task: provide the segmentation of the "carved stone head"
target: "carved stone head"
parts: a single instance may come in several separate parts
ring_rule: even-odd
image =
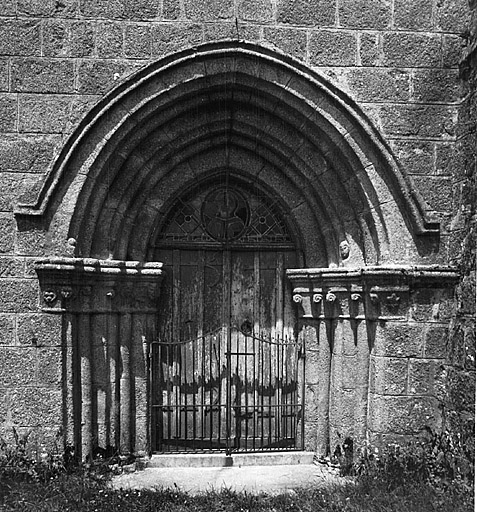
[[[341,258],[344,260],[348,258],[350,253],[350,248],[349,243],[345,240],[340,243],[339,247]]]

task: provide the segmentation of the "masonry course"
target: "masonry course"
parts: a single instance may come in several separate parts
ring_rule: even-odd
[[[466,46],[471,13],[466,0],[328,0],[228,1],[124,0],[110,3],[100,0],[1,0],[0,17],[0,360],[5,362],[0,379],[0,389],[9,389],[0,408],[1,430],[13,425],[28,428],[44,423],[53,431],[61,426],[60,350],[56,345],[61,329],[59,316],[42,313],[33,261],[47,254],[52,243],[41,226],[31,226],[15,219],[13,211],[20,197],[31,201],[60,149],[94,104],[140,69],[162,57],[207,42],[225,39],[251,41],[294,57],[327,78],[365,111],[392,147],[398,161],[424,199],[427,211],[448,219],[433,262],[459,264],[462,274],[458,304],[449,297],[422,293],[411,316],[377,325],[371,365],[376,370],[371,392],[377,396],[369,415],[374,439],[391,439],[386,432],[418,432],[420,411],[435,425],[442,425],[436,411],[437,396],[462,418],[470,411],[469,401],[475,358],[471,348],[475,335],[472,325],[475,261],[471,247],[475,240],[475,190],[475,151],[475,91],[462,88],[458,66]],[[318,373],[308,368],[309,394],[317,394]],[[465,384],[463,395],[456,391],[443,398],[440,386],[446,378],[450,390]],[[381,409],[401,411],[400,419],[379,416]],[[343,368],[354,365],[354,354],[343,355]],[[350,399],[345,369],[343,403]],[[449,320],[451,352],[442,340],[447,336]],[[23,357],[25,361],[24,373],[14,374]],[[452,367],[445,378],[440,373],[441,365]],[[306,428],[318,429],[315,419]],[[274,125],[272,135],[283,138]],[[441,304],[437,319],[435,304]],[[351,416],[342,421],[353,424]]]

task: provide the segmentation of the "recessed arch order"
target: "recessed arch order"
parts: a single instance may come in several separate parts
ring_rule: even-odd
[[[222,178],[224,174],[281,199],[283,214],[294,227],[307,266],[322,267],[346,264],[358,266],[386,263],[411,263],[419,261],[420,235],[437,233],[439,226],[427,220],[423,204],[377,130],[353,101],[322,77],[293,59],[269,49],[243,42],[230,41],[204,45],[169,56],[142,69],[102,99],[78,126],[51,167],[35,204],[20,204],[16,212],[18,216],[41,216],[45,221],[57,254],[64,255],[67,238],[77,239],[76,256],[140,261],[146,259],[147,247],[159,223],[167,214],[173,198],[207,180]],[[345,239],[351,247],[350,257],[343,263],[338,246]]]

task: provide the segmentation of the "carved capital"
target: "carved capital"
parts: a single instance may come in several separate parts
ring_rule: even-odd
[[[399,307],[400,299],[400,298],[394,291],[392,294],[386,297],[386,304],[387,304],[389,308],[395,308]]]
[[[67,300],[72,298],[74,294],[73,289],[71,286],[66,286],[62,288],[61,289],[60,293],[62,298]]]
[[[143,263],[131,261],[98,260],[74,258],[40,260],[35,264],[42,292],[42,307],[45,311],[56,312],[68,311],[95,312],[120,312],[135,311],[142,312],[155,311],[157,307],[156,302],[162,278],[162,263]]]
[[[429,295],[429,290],[448,290],[453,288],[458,278],[457,270],[449,267],[421,266],[388,267],[300,269],[287,270],[287,274],[293,285],[295,295],[299,291],[302,307],[302,317],[309,316],[320,318],[350,318],[365,319],[407,318],[413,310],[417,316],[419,309],[411,302],[423,300]],[[308,302],[315,305],[311,308],[304,307]]]
[[[377,293],[370,293],[369,296],[370,301],[373,305],[377,306],[379,303],[379,297]]]
[[[43,292],[43,298],[45,302],[46,303],[51,305],[52,304],[56,301],[57,297],[57,295],[55,291],[52,289],[50,288],[44,291]]]

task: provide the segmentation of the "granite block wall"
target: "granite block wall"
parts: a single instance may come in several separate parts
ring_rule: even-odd
[[[425,201],[430,216],[441,222],[440,242],[428,262],[460,265],[462,277],[457,296],[446,357],[449,370],[446,378],[452,390],[460,390],[460,382],[469,382],[475,370],[475,242],[475,71],[467,71],[465,87],[459,75],[459,63],[475,39],[475,2],[462,0],[85,0],[0,0],[0,433],[14,426],[21,430],[36,430],[50,439],[62,430],[63,369],[60,318],[40,312],[39,291],[33,261],[45,255],[45,237],[12,212],[17,201],[35,198],[48,167],[80,120],[99,99],[138,69],[170,53],[202,43],[224,39],[238,39],[259,43],[297,58],[327,78],[356,101],[377,126]],[[373,385],[390,395],[413,388],[427,395],[439,380],[445,325],[438,325],[430,332],[424,350],[432,351],[427,360],[406,359],[406,381],[376,378]],[[472,413],[468,405],[472,390],[461,399],[458,391],[449,391],[449,411],[457,411],[456,422]],[[388,369],[380,375],[392,375],[403,363],[400,355],[376,356],[370,364]],[[474,66],[475,56],[467,60]]]
[[[469,0],[472,18],[468,34],[470,43],[461,62],[461,78],[464,85],[464,98],[460,106],[459,113],[455,156],[449,162],[452,173],[452,204],[451,239],[449,261],[459,269],[460,281],[457,288],[447,344],[446,362],[448,370],[446,377],[445,428],[460,439],[463,446],[470,454],[474,453],[475,437],[476,322],[475,318],[476,308],[476,210],[477,124],[477,98],[476,94],[477,76],[477,2]]]

